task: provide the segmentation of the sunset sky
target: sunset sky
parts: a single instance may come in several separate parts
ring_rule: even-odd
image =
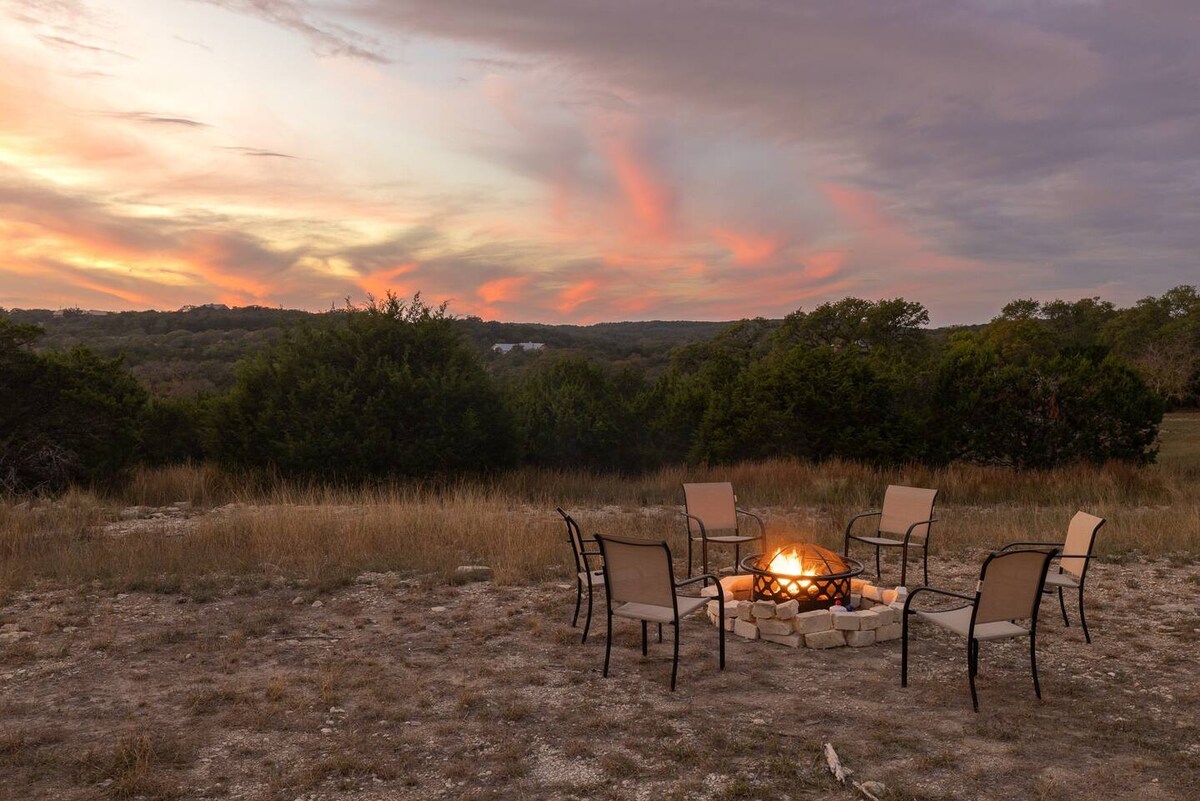
[[[926,303],[936,324],[985,321],[1010,299],[1103,296],[1121,305],[1200,278],[1200,8],[1198,0],[510,0],[0,0],[0,307],[143,309],[215,302],[321,309],[392,290],[450,302],[451,312],[504,320],[588,323],[602,320],[773,317],[845,296],[904,297]]]

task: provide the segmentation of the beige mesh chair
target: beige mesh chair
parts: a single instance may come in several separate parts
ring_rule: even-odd
[[[581,642],[586,643],[592,617],[594,591],[596,587],[604,587],[603,569],[592,567],[593,562],[599,564],[601,557],[599,550],[588,550],[589,545],[596,546],[596,540],[584,538],[576,521],[562,509],[555,507],[567,526],[568,539],[572,547],[576,569],[576,585],[577,595],[574,613],[571,625],[576,627],[578,620],[584,589],[587,589],[587,611]]]
[[[681,618],[708,603],[712,598],[687,596],[677,593],[681,587],[703,581],[720,585],[714,575],[702,575],[680,581],[675,581],[671,554],[666,542],[610,537],[597,534],[596,538],[603,558],[607,605],[607,635],[603,676],[608,677],[612,642],[614,616],[642,621],[642,656],[648,653],[647,627],[649,622],[659,623],[659,642],[662,640],[662,624],[668,623],[674,626],[674,645],[670,690],[675,690],[679,655],[679,625]],[[725,667],[725,628],[724,623],[725,593],[717,592],[719,616],[719,664],[722,671]]]
[[[1077,589],[1079,615],[1086,642],[1090,644],[1091,640],[1084,612],[1084,585],[1097,534],[1106,521],[1101,518],[1079,510],[1070,522],[1065,543],[1052,542],[1018,542],[1006,544],[1002,550],[1007,550],[1016,547],[1041,546],[1054,546],[1062,550],[1058,570],[1049,572],[1046,579],[1046,589],[1051,592],[1056,589],[1065,626],[1070,625],[1064,598],[1064,589]]]
[[[923,555],[924,584],[928,584],[928,546],[931,524],[937,520],[933,514],[938,490],[889,485],[886,490],[882,509],[865,512],[852,517],[845,530],[844,555],[849,556],[850,540],[856,540],[875,546],[876,576],[882,579],[880,553],[882,547],[899,547],[902,551],[900,586],[906,586],[907,557],[910,549],[921,548]],[[880,518],[873,536],[854,535],[852,530],[857,520],[876,516]]]
[[[1036,661],[1036,627],[1040,599],[1050,563],[1058,555],[1057,547],[1046,550],[1015,550],[993,553],[984,561],[974,596],[928,587],[918,588],[908,596],[903,608],[901,686],[907,688],[909,621],[912,615],[936,624],[966,638],[968,673],[973,707],[977,713],[979,709],[975,680],[978,671],[979,645],[980,641],[1029,636],[1031,668],[1036,696],[1041,698]],[[925,592],[963,599],[968,604],[947,610],[929,611],[912,608],[913,600]],[[1017,621],[1029,621],[1024,626]]]
[[[692,576],[693,552],[693,541],[701,542],[702,564],[702,573],[708,574],[708,544],[715,543],[734,546],[734,573],[739,568],[741,544],[764,538],[765,530],[762,519],[756,515],[736,507],[736,497],[731,483],[727,482],[683,484],[685,509],[682,513],[686,519],[688,536],[688,576]],[[743,534],[739,527],[739,517],[754,519],[757,524],[758,534]],[[727,534],[716,532],[733,532]]]

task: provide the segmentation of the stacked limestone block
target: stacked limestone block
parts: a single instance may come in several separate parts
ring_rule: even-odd
[[[906,591],[902,588],[884,589],[856,580],[852,583],[851,610],[838,607],[801,613],[796,600],[779,603],[767,600],[754,601],[732,597],[733,592],[726,592],[725,629],[748,640],[763,640],[794,648],[803,647],[822,649],[842,646],[861,647],[900,638],[902,630],[901,622]],[[714,600],[707,604],[707,614],[714,626],[719,624],[718,602]]]

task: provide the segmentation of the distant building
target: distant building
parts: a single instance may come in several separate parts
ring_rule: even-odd
[[[544,349],[546,343],[534,342],[522,342],[520,343],[497,343],[492,346],[492,350],[502,354],[506,354],[515,349],[519,349],[525,351],[535,351]]]

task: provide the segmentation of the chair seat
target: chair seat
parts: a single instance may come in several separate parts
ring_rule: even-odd
[[[1079,579],[1067,573],[1051,573],[1046,576],[1045,583],[1046,587],[1078,588],[1081,585]]]
[[[857,536],[851,535],[850,539],[853,539],[871,544],[882,546],[903,546],[903,540],[899,540],[883,537]],[[910,540],[909,547],[924,547],[924,542]]]
[[[626,603],[612,609],[612,615],[658,623],[670,623],[674,621],[674,613],[671,607],[640,603]],[[677,596],[678,611],[681,618],[708,602],[710,598],[683,596]]]
[[[589,572],[579,572],[577,576],[580,582],[593,586],[603,586],[604,582],[603,570],[596,570]]]
[[[761,539],[761,536],[729,535],[723,535],[719,536],[709,536],[706,538],[708,542],[724,543],[728,544],[743,543]],[[704,537],[693,537],[693,540],[698,541],[705,539]]]
[[[964,637],[968,635],[972,611],[971,605],[955,609],[943,611],[931,611],[913,610],[917,616],[946,628]],[[998,621],[976,625],[974,632],[976,640],[989,640],[1028,635],[1029,629],[1007,621]]]

